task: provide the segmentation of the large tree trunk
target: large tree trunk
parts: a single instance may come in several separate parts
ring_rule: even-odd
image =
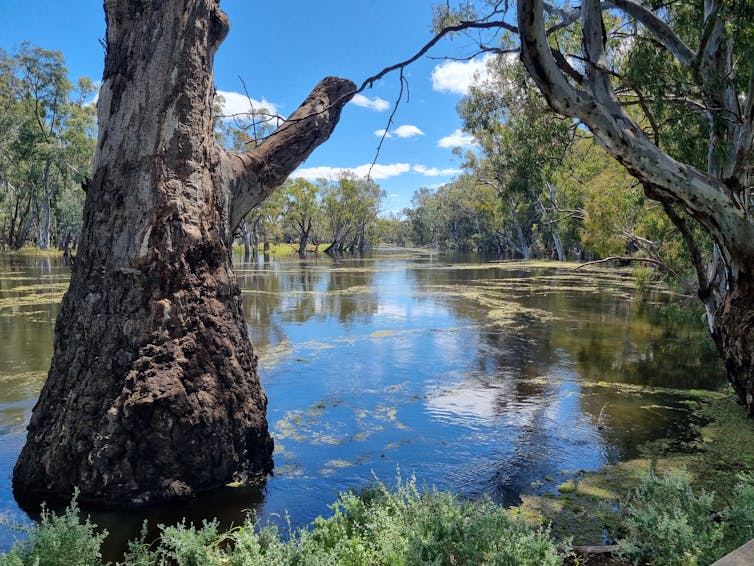
[[[15,494],[68,497],[77,485],[83,500],[128,504],[179,497],[272,470],[272,443],[265,418],[266,399],[257,375],[257,360],[246,332],[238,283],[231,267],[232,234],[245,213],[263,201],[314,148],[328,138],[355,86],[347,79],[324,79],[294,114],[263,144],[244,154],[227,154],[214,144],[212,110],[214,91],[212,65],[214,54],[229,28],[216,0],[187,0],[183,2],[145,2],[141,0],[106,1],[107,53],[98,104],[99,137],[92,181],[88,188],[80,247],[56,326],[53,364],[29,424],[27,440],[13,473]]]
[[[754,257],[750,257],[745,269],[735,280],[729,281],[729,290],[712,315],[713,337],[725,362],[729,382],[747,408],[750,415],[754,417],[754,335],[754,272]]]

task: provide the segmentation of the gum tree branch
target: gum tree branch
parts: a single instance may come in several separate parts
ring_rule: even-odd
[[[327,77],[320,82],[296,111],[258,146],[243,153],[225,153],[222,160],[223,166],[222,174],[229,187],[232,197],[229,206],[230,233],[234,232],[244,215],[266,198],[309,156],[314,149],[329,138],[339,120],[342,109],[355,93],[355,85],[351,80],[332,77]]]

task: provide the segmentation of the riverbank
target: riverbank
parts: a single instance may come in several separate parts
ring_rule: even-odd
[[[646,487],[652,484],[657,498],[682,495],[674,509],[683,514],[683,501],[705,499],[704,492],[716,495],[707,501],[716,512],[737,503],[733,488],[741,480],[740,472],[754,468],[754,453],[745,449],[754,437],[754,421],[749,420],[730,392],[659,390],[654,392],[678,396],[692,408],[690,424],[695,430],[688,443],[659,439],[642,445],[642,456],[591,472],[576,472],[552,494],[522,496],[522,504],[507,510],[486,500],[463,502],[447,492],[417,489],[415,480],[399,481],[391,489],[379,482],[359,494],[344,493],[331,505],[332,515],[317,518],[308,528],[284,534],[275,526],[260,528],[253,517],[224,533],[214,521],[199,526],[162,526],[158,542],[142,538],[131,543],[124,564],[161,564],[166,560],[180,564],[295,564],[321,559],[329,563],[357,564],[492,563],[499,559],[522,565],[607,565],[628,564],[606,555],[580,557],[571,550],[572,545],[597,545],[632,535],[629,515],[619,515],[627,493],[632,492],[634,508],[664,504],[647,497]],[[9,555],[0,555],[0,564],[65,564],[100,564],[100,546],[105,538],[92,523],[79,519],[75,503],[61,515],[43,511],[41,526],[30,528],[28,542],[18,544]],[[720,533],[712,537],[690,519],[691,535],[708,536],[716,546],[708,554],[718,556],[730,538],[722,532],[730,527],[730,517],[723,511],[716,525],[705,511],[700,517]],[[622,385],[596,384],[592,387],[618,387],[628,397],[646,389]],[[709,564],[709,560],[690,554],[688,564]],[[688,485],[676,471],[684,469],[692,489]]]
[[[531,524],[551,524],[553,536],[557,539],[570,539],[574,545],[601,545],[611,543],[620,536],[618,509],[629,491],[636,488],[642,475],[653,469],[660,475],[674,469],[685,471],[695,492],[715,493],[713,507],[721,510],[729,501],[739,473],[754,470],[754,420],[747,417],[732,391],[681,391],[614,384],[596,384],[592,386],[616,389],[627,396],[650,390],[676,396],[691,408],[689,426],[693,428],[692,440],[687,442],[658,439],[640,446],[640,457],[604,467],[596,471],[577,471],[566,481],[555,486],[554,492],[541,495],[523,495],[521,504],[513,509],[514,513],[523,517]]]

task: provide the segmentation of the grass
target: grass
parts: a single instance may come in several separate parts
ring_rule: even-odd
[[[280,244],[270,244],[269,250],[265,252],[261,244],[258,248],[258,254],[268,254],[274,256],[281,256],[298,255],[298,244],[288,243],[282,243]],[[314,252],[317,250],[322,254],[327,247],[327,244],[321,244],[317,247],[313,245],[307,245],[307,252]],[[241,256],[244,252],[244,246],[239,244],[233,244],[233,253]]]

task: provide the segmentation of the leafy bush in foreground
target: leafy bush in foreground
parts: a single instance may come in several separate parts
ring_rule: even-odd
[[[754,475],[741,473],[737,476],[739,481],[733,491],[733,503],[725,510],[723,514],[726,538],[725,551],[730,551],[744,544],[754,538]]]
[[[673,470],[661,477],[651,471],[643,476],[638,487],[629,494],[624,509],[625,514],[623,525],[626,531],[626,537],[619,541],[622,556],[636,564],[650,562],[655,566],[693,566],[710,564],[754,537],[754,476],[745,474],[738,475],[739,482],[734,489],[734,501],[721,513],[715,514],[713,508],[714,494],[705,493],[695,494],[685,474]]]
[[[154,544],[148,544],[144,530],[140,540],[131,543],[124,564],[143,566],[176,564],[180,566],[335,565],[495,564],[502,566],[555,566],[563,562],[546,530],[532,528],[510,518],[504,509],[487,501],[461,502],[451,494],[435,491],[420,492],[412,480],[398,485],[391,491],[380,482],[360,494],[343,493],[332,506],[332,517],[316,519],[311,527],[297,531],[287,540],[282,540],[277,527],[267,526],[258,531],[250,520],[226,533],[220,533],[217,522],[205,523],[199,528],[183,524],[161,528],[161,538]],[[47,513],[39,525],[31,530],[29,540],[18,544],[9,555],[0,556],[0,564],[17,566],[36,564],[35,559],[40,558],[39,564],[99,564],[99,546],[105,535],[96,535],[90,522],[79,523],[75,501],[62,517]],[[41,557],[69,555],[77,559],[72,562],[43,562]]]
[[[333,514],[328,518],[317,518],[311,526],[295,532],[286,540],[274,525],[258,529],[251,519],[223,534],[217,522],[205,522],[199,527],[185,525],[161,526],[161,537],[151,544],[144,530],[140,539],[131,542],[124,564],[131,566],[237,566],[400,565],[433,564],[440,565],[493,564],[503,566],[556,566],[563,562],[546,530],[534,529],[510,517],[506,510],[487,501],[461,502],[453,495],[435,490],[420,492],[412,479],[390,490],[380,482],[359,494],[343,493],[331,507]],[[705,493],[695,494],[684,474],[673,471],[661,477],[651,471],[642,478],[638,487],[630,492],[624,506],[623,525],[625,536],[620,542],[622,557],[640,565],[649,561],[655,566],[704,566],[754,537],[754,475],[740,474],[733,501],[723,512],[713,513],[713,495]],[[16,544],[9,554],[0,556],[0,566],[93,566],[101,564],[100,547],[107,533],[98,534],[89,520],[80,521],[76,498],[61,516],[43,507],[40,524],[25,529],[29,538]]]
[[[15,544],[10,553],[6,555],[0,555],[0,566],[93,566],[101,564],[100,546],[107,535],[107,530],[97,534],[96,527],[87,519],[82,522],[79,517],[79,511],[77,502],[78,492],[75,492],[71,502],[61,516],[42,506],[40,523],[29,526],[13,526],[18,530],[29,534],[27,539]]]
[[[624,523],[628,536],[619,542],[622,554],[636,563],[652,562],[655,566],[692,566],[711,563],[723,538],[722,525],[712,522],[713,508],[713,495],[702,492],[698,495],[694,493],[685,475],[679,472],[671,472],[661,477],[651,471],[642,477],[639,486],[630,492],[626,502],[626,515]]]

